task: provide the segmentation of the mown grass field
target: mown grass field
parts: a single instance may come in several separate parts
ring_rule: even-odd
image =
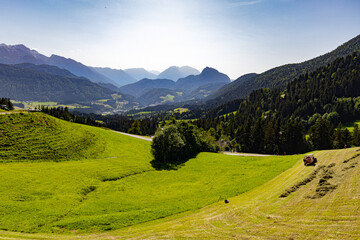
[[[9,239],[360,239],[360,163],[360,156],[357,148],[316,152],[315,155],[318,159],[318,165],[314,167],[304,167],[300,160],[294,166],[267,182],[251,190],[229,199],[229,203],[225,204],[221,201],[199,209],[185,212],[160,219],[115,230],[88,234],[84,233],[62,234],[56,234],[42,233],[32,234],[4,231],[0,231],[0,238]],[[334,190],[329,192],[321,198],[312,198],[316,193],[320,182],[326,171],[333,177],[326,179],[330,184],[338,186]],[[278,197],[288,189],[302,181],[313,173],[317,169],[327,169],[328,171],[321,170],[312,181],[300,187],[285,198]]]
[[[315,155],[319,161],[316,167],[304,167],[301,161],[291,168],[266,183],[238,196],[229,199],[230,203],[226,204],[219,202],[196,211],[171,217],[164,220],[138,225],[134,227],[126,228],[96,237],[103,239],[110,239],[117,236],[126,239],[270,239],[360,239],[360,161],[359,148],[351,148],[351,149],[335,150],[316,152]],[[320,169],[313,180],[301,186],[285,198],[279,196],[311,175],[316,169]],[[327,192],[323,197],[315,197],[324,190],[324,178],[330,186],[336,186],[336,188]],[[82,236],[86,238],[93,238],[88,236]]]
[[[0,116],[3,129],[2,139],[7,141],[6,136],[14,139],[11,152],[2,145],[1,154],[7,154],[0,166],[0,229],[8,231],[36,233],[41,232],[63,234],[66,239],[72,233],[93,233],[120,229],[129,226],[163,218],[179,213],[196,210],[205,206],[248,191],[272,179],[282,172],[292,167],[301,157],[297,156],[251,157],[241,157],[210,153],[202,153],[187,162],[176,170],[156,171],[151,165],[150,142],[125,136],[108,130],[65,122],[40,113],[14,114],[10,116]],[[51,154],[43,150],[46,142],[54,142],[58,140],[55,150],[59,152],[63,150],[66,154],[54,161]],[[23,143],[24,148],[18,148],[16,142]],[[31,151],[23,153],[27,146]],[[42,156],[38,161],[34,156]],[[73,145],[78,147],[73,149]]]

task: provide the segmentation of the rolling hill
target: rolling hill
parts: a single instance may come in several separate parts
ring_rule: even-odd
[[[240,98],[243,98],[247,96],[254,90],[262,88],[272,88],[283,85],[286,83],[307,72],[311,72],[322,66],[324,66],[332,62],[339,57],[344,57],[356,51],[360,52],[360,34],[337,48],[333,51],[313,59],[301,63],[284,65],[269,70],[261,74],[257,75],[245,80],[242,77],[221,88],[206,99],[210,100],[214,98],[217,103],[223,103]]]
[[[360,235],[359,189],[360,161],[359,148],[314,152],[319,161],[315,167],[304,167],[301,155],[287,156],[252,157],[231,156],[211,153],[201,153],[176,170],[168,171],[156,171],[151,167],[150,142],[123,135],[107,130],[65,122],[40,113],[0,115],[0,119],[5,125],[1,124],[1,138],[10,134],[24,142],[22,148],[5,150],[8,159],[14,162],[0,163],[1,190],[0,203],[0,237],[7,239],[112,239],[120,238],[131,239],[170,239],[174,238],[195,239],[245,239],[249,238],[304,239],[357,239]],[[98,139],[102,148],[93,155],[90,153],[97,148],[87,144],[81,147],[84,155],[79,158],[65,157],[60,162],[54,162],[52,156],[35,163],[28,156],[36,157],[36,153],[42,149],[41,135],[61,141],[49,143],[58,145],[57,151],[66,149],[67,145],[83,138]],[[29,127],[41,134],[35,139],[36,134],[20,129]],[[21,149],[27,151],[30,146],[32,153],[19,155]],[[51,129],[58,132],[57,136],[45,133]],[[0,151],[4,155],[4,146]],[[224,199],[228,200],[228,204],[224,204]]]
[[[34,162],[53,161],[58,162],[62,161],[77,160],[99,155],[103,153],[104,148],[101,144],[104,140],[95,136],[91,131],[88,131],[86,127],[80,126],[63,121],[57,119],[41,113],[25,114],[16,113],[0,116],[0,130],[2,134],[0,136],[0,163],[19,162]]]
[[[360,192],[359,183],[360,169],[358,149],[352,149],[325,151],[314,153],[319,160],[318,167],[304,167],[301,161],[297,162],[293,167],[264,184],[252,190],[229,199],[229,204],[224,204],[223,201],[201,209],[195,212],[189,212],[164,219],[133,227],[126,228],[103,235],[103,237],[119,237],[129,239],[170,239],[174,238],[185,239],[356,239],[360,238],[359,198]],[[279,197],[290,188],[296,190],[286,197]]]
[[[130,137],[108,130],[66,122],[40,113],[15,113],[7,115],[0,115],[0,121],[7,124],[0,124],[1,136],[6,143],[1,148],[0,176],[2,180],[0,184],[0,210],[0,229],[11,231],[59,233],[76,231],[83,233],[114,230],[140,223],[163,218],[178,213],[195,210],[225,198],[246,192],[268,181],[292,166],[300,156],[248,157],[240,157],[211,153],[201,153],[175,170],[169,171],[158,171],[151,166],[150,142]],[[21,129],[32,129],[25,132]],[[74,157],[71,152],[77,152]],[[58,154],[62,158],[55,158]],[[16,140],[20,144],[14,144]]]

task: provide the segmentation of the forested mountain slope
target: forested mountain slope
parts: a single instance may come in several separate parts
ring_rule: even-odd
[[[70,76],[53,75],[45,72],[51,71],[45,66],[40,71],[37,66],[26,65],[29,67],[23,68],[18,66],[10,65],[0,64],[0,95],[8,98],[27,101],[44,101],[69,102],[88,103],[95,100],[104,99],[111,99],[111,95],[114,91],[101,87],[85,78],[73,76],[69,75]]]
[[[296,64],[289,64],[277,67],[258,75],[244,81],[243,82],[240,78],[221,88],[209,97],[207,99],[216,99],[218,103],[222,103],[247,96],[254,90],[265,87],[268,88],[272,88],[283,85],[286,83],[307,72],[311,72],[322,66],[323,66],[332,62],[336,59],[350,54],[355,51],[360,52],[360,35],[359,35],[340,46],[333,51],[305,62]]]
[[[354,144],[359,147],[360,141],[352,142],[352,137],[357,138],[357,135],[351,136],[348,132],[344,132],[338,124],[360,119],[360,57],[354,53],[344,58],[338,58],[334,62],[311,73],[302,75],[288,84],[285,88],[276,88],[272,90],[266,88],[253,91],[247,99],[241,101],[237,113],[216,117],[220,109],[216,108],[207,112],[208,118],[195,121],[196,125],[204,129],[216,128],[216,134],[219,138],[223,136],[228,136],[229,140],[233,140],[232,145],[239,144],[242,151],[249,152],[274,153],[297,153],[317,149],[340,148]]]

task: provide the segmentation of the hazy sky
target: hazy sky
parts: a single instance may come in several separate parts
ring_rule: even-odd
[[[206,66],[213,67],[235,79],[244,73],[255,72],[260,73],[273,67],[284,64],[303,61],[331,51],[341,44],[360,34],[360,0],[354,0],[5,0],[0,0],[0,43],[13,44],[23,44],[46,55],[56,54],[74,59],[87,65],[122,69],[136,67],[143,67],[149,70],[163,70],[169,66],[175,65],[179,66],[188,65],[202,70]]]

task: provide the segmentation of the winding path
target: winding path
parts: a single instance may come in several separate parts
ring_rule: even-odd
[[[145,137],[137,135],[126,133],[118,131],[114,131],[113,129],[113,133],[114,132],[125,135],[140,139],[148,141],[152,141],[152,139],[148,137]]]
[[[241,156],[247,156],[260,157],[264,157],[273,156],[271,155],[261,154],[247,153],[229,152],[225,152],[225,151],[221,153],[228,155]],[[145,137],[137,135],[131,134],[113,130],[113,132],[114,132],[125,135],[140,139],[147,141],[152,141],[152,138],[148,137]]]
[[[228,155],[241,156],[249,156],[260,157],[264,157],[273,156],[271,155],[261,154],[247,153],[231,152],[225,152],[225,151],[221,153]]]

